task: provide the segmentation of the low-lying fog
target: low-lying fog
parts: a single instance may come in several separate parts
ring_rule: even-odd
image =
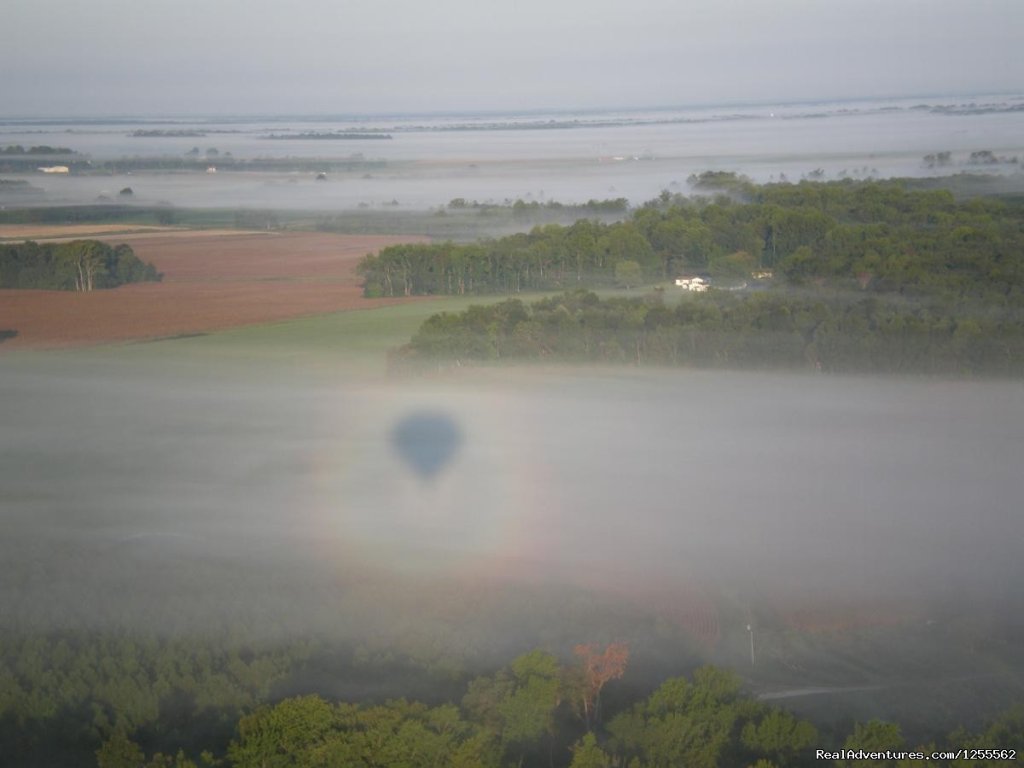
[[[930,610],[942,604],[1012,610],[1022,604],[1024,386],[1014,383],[715,372],[484,370],[441,381],[375,384],[210,374],[159,366],[106,368],[69,359],[38,364],[25,357],[8,365],[0,380],[0,499],[4,572],[0,596],[0,621],[41,625],[137,624],[174,631],[196,631],[211,613],[256,610],[269,625],[286,611],[291,631],[301,632],[324,607],[318,596],[305,611],[302,594],[375,580],[413,587],[444,579],[642,591],[707,587],[742,594],[746,600],[824,605],[896,599]],[[381,597],[380,612],[402,610]]]
[[[445,205],[454,198],[496,202],[518,199],[580,203],[592,199],[625,197],[635,206],[654,198],[664,189],[685,193],[687,176],[709,170],[739,172],[761,183],[780,180],[943,176],[959,173],[990,173],[1012,178],[1020,190],[1024,118],[1020,96],[713,107],[654,111],[335,118],[244,118],[117,121],[0,121],[0,149],[7,145],[67,147],[80,155],[41,158],[39,166],[133,158],[135,171],[109,174],[75,170],[72,174],[4,173],[4,178],[29,181],[36,190],[0,189],[0,205],[85,204],[101,200],[151,205],[166,203],[181,207],[242,207],[327,211],[364,206],[421,210]],[[309,139],[309,135],[370,132],[391,136],[385,140]],[[289,172],[288,163],[256,171],[244,161],[295,159],[302,171]],[[971,161],[971,152],[991,151],[990,162]],[[326,179],[316,180],[317,157],[329,171]],[[185,159],[199,171],[172,170]],[[144,158],[167,171],[145,170]],[[134,191],[130,199],[118,194],[127,186]],[[934,155],[945,152],[951,155],[939,163]]]

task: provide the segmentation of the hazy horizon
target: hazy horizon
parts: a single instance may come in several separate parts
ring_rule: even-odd
[[[1016,92],[1024,85],[1024,60],[1016,55],[1017,31],[1024,23],[1024,5],[1006,0],[883,3],[877,1],[822,3],[788,0],[767,4],[697,0],[683,4],[654,0],[592,4],[569,0],[555,6],[530,0],[483,4],[457,0],[426,6],[401,0],[384,3],[352,2],[343,8],[318,0],[276,7],[225,1],[216,5],[160,0],[142,5],[119,0],[102,0],[87,6],[59,1],[42,4],[13,0],[0,39],[0,65],[9,76],[2,115],[278,114],[358,114],[533,110],[606,108],[611,103],[631,110],[653,104],[773,103],[889,97],[906,94]]]
[[[26,114],[0,114],[0,125],[15,123],[42,124],[46,122],[60,123],[133,124],[141,122],[200,121],[222,122],[263,120],[270,121],[332,121],[389,118],[399,119],[420,117],[449,118],[567,115],[600,115],[696,111],[720,108],[752,108],[835,105],[946,99],[996,99],[1024,101],[1024,84],[1018,89],[979,91],[896,93],[850,96],[827,96],[799,99],[745,99],[691,102],[687,103],[616,104],[610,103],[585,106],[525,106],[521,108],[501,107],[480,109],[468,108],[360,111],[280,112],[177,112]]]

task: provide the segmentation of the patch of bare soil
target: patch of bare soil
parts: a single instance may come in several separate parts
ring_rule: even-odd
[[[417,241],[413,238],[305,233],[260,233],[168,231],[105,237],[106,242],[127,242],[142,261],[151,262],[165,275],[161,283],[136,284],[86,293],[26,290],[0,290],[0,349],[78,346],[198,333],[246,325],[285,320],[299,316],[386,305],[403,299],[364,299],[355,267],[366,254],[392,244]]]

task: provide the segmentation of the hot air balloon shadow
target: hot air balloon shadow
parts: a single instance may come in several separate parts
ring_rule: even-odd
[[[398,422],[391,433],[391,444],[406,465],[424,482],[431,482],[448,465],[457,453],[462,444],[462,434],[454,419],[442,412],[422,411],[408,415]]]

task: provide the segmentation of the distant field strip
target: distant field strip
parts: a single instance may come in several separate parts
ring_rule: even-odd
[[[103,235],[134,233],[132,234],[172,232],[174,228],[146,225],[124,224],[90,224],[68,225],[26,224],[0,224],[0,241],[23,240],[49,241],[82,238],[97,238]],[[208,231],[196,234],[209,234]]]

